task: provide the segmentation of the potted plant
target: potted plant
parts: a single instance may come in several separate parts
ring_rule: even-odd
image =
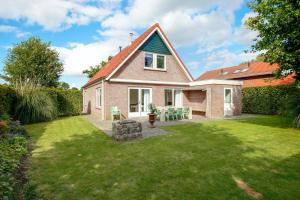
[[[148,106],[150,114],[149,112],[148,116],[149,114],[149,118],[150,128],[154,128],[155,127],[154,124],[156,116],[156,108],[154,104],[152,103],[151,102]]]

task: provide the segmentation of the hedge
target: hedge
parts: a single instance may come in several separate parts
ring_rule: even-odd
[[[294,85],[283,85],[279,86],[256,87],[248,88],[242,88],[243,100],[243,107],[242,109],[244,113],[263,114],[282,114],[287,105],[286,104],[293,98],[299,99],[299,105],[300,103],[300,89]]]
[[[56,107],[58,114],[58,116],[64,116],[77,115],[81,113],[82,111],[82,92],[79,90],[68,90],[53,88],[44,88],[43,91],[45,91],[52,99]],[[0,115],[4,114],[8,114],[11,116],[15,116],[15,110],[17,97],[15,92],[14,89],[8,86],[4,85],[0,85]]]
[[[7,114],[8,114],[12,115],[14,112],[14,108],[16,101],[16,95],[13,89],[6,85],[0,85],[0,115]]]
[[[79,115],[82,111],[82,92],[78,90],[68,90],[52,88],[47,88],[43,90],[48,93],[53,100],[58,112],[58,116],[62,116]]]

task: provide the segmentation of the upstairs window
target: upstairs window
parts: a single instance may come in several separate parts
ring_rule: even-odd
[[[166,70],[166,56],[164,55],[152,53],[145,52],[145,64],[144,68],[146,69],[157,70]]]
[[[157,68],[160,69],[165,69],[165,56],[161,55],[157,55]]]
[[[153,54],[149,53],[145,53],[145,67],[148,68],[153,68]]]

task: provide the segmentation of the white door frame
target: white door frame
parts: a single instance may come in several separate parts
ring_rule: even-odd
[[[150,97],[149,103],[152,103],[152,88],[138,87],[128,87],[128,118],[144,116],[147,116],[148,112],[142,112],[141,109],[141,102],[142,94],[141,96],[142,92],[142,89],[146,89],[149,90],[150,94],[149,93]],[[138,90],[138,112],[130,112],[130,91],[131,89],[135,89]]]
[[[224,116],[232,116],[233,114],[233,88],[224,88]],[[230,90],[231,96],[231,100],[230,105],[225,105],[229,103],[225,103],[226,94],[226,90]],[[228,107],[229,106],[230,111],[229,115],[226,111],[226,110]]]

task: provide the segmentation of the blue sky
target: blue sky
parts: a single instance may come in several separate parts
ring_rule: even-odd
[[[243,22],[249,17],[254,15],[243,0],[189,0],[185,1],[179,0],[99,0],[53,0],[49,1],[31,0],[0,0],[1,5],[0,10],[0,73],[3,73],[4,60],[10,47],[19,42],[31,36],[38,36],[45,41],[50,41],[53,49],[57,50],[60,54],[60,58],[64,65],[65,70],[61,78],[72,86],[80,87],[88,80],[80,73],[85,69],[118,52],[118,47],[128,45],[130,41],[129,33],[133,32],[135,38],[153,24],[159,22],[194,77],[198,77],[202,73],[207,70],[235,65],[255,58],[258,53],[247,53],[243,51],[249,49],[257,33],[247,29]]]

